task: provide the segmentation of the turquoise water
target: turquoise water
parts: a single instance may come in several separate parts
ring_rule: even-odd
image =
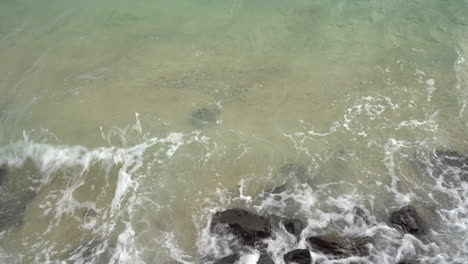
[[[209,0],[140,1],[30,1],[0,0],[0,166],[9,171],[2,187],[1,202],[14,209],[17,224],[1,227],[0,260],[4,263],[197,263],[207,256],[215,259],[229,254],[229,247],[206,232],[209,219],[215,210],[240,206],[266,213],[296,216],[309,222],[299,245],[305,246],[306,236],[332,231],[341,233],[374,235],[378,241],[371,260],[377,263],[395,263],[404,257],[421,259],[421,263],[465,263],[468,258],[468,201],[468,184],[464,181],[449,184],[426,167],[434,150],[468,152],[467,100],[468,0],[387,1]],[[430,236],[424,239],[401,235],[386,224],[389,212],[409,203],[414,204],[431,225]],[[348,220],[355,205],[366,208],[375,220],[373,225],[353,226]],[[282,263],[282,254],[299,246],[279,238],[268,247],[276,262]],[[207,108],[217,119],[208,125],[195,125],[190,115],[199,108]],[[308,172],[301,177],[290,177],[281,173],[281,167],[288,163],[302,164]],[[284,204],[263,193],[285,183],[289,190],[283,195]]]

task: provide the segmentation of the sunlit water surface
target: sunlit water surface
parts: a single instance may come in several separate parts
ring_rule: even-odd
[[[209,217],[217,210],[239,206],[264,213],[300,218],[308,224],[298,245],[282,234],[267,248],[278,264],[286,251],[306,246],[305,239],[311,235],[333,232],[375,236],[376,242],[371,258],[374,263],[393,263],[406,258],[418,258],[423,263],[468,263],[468,182],[434,173],[429,165],[435,149],[468,153],[468,69],[465,58],[468,51],[468,0],[373,1],[225,0],[56,1],[0,0],[0,166],[7,170],[0,199],[13,209],[14,223],[3,225],[0,235],[0,262],[6,263],[199,263],[203,259],[216,259],[229,254],[229,247],[208,232]],[[387,225],[389,212],[411,203],[429,224],[430,229],[425,239],[403,234]],[[204,107],[216,115],[216,121],[200,125],[194,124],[190,113]],[[352,210],[357,205],[371,212],[372,224],[352,224]],[[302,164],[307,169],[305,175],[286,175],[280,171],[283,164]],[[288,187],[281,200],[273,198],[267,191],[284,184]]]

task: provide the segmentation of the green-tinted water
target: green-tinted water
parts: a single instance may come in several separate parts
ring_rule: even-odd
[[[0,242],[1,260],[5,263],[196,263],[206,256],[218,258],[227,254],[226,248],[211,241],[203,231],[213,208],[243,206],[266,212],[310,219],[304,237],[329,230],[354,234],[365,232],[378,237],[373,262],[394,263],[402,256],[417,257],[428,263],[464,263],[468,257],[467,232],[468,186],[463,182],[448,186],[429,170],[424,170],[433,149],[453,150],[463,153],[468,151],[467,125],[468,71],[465,60],[468,49],[468,0],[385,1],[214,0],[132,1],[62,1],[0,0],[0,165],[8,169],[1,199],[17,220],[3,228]],[[402,237],[385,225],[389,212],[408,203],[415,204],[432,225],[431,237],[420,240]],[[375,226],[357,227],[344,223],[355,204],[367,208],[375,217]],[[264,197],[260,193],[287,182],[287,206]],[[216,122],[195,125],[190,115],[199,108],[206,108],[216,116]],[[288,163],[302,164],[308,172],[299,177],[283,175],[280,168]],[[298,246],[285,242],[278,242],[268,248],[280,264],[283,253]]]

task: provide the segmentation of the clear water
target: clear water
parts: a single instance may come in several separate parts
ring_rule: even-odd
[[[229,254],[228,242],[208,233],[210,215],[218,209],[240,206],[264,213],[298,217],[309,223],[298,245],[285,234],[279,234],[268,248],[277,263],[282,263],[282,255],[290,249],[305,247],[307,236],[332,232],[373,235],[377,243],[367,263],[393,263],[406,258],[419,258],[422,263],[468,263],[468,182],[450,181],[427,168],[434,149],[468,153],[468,67],[465,60],[468,49],[468,0],[384,1],[214,0],[64,1],[0,0],[0,165],[8,169],[8,179],[2,188],[6,201],[16,194],[28,203],[19,223],[0,232],[0,262],[10,263],[198,263],[207,257],[215,259]],[[388,213],[408,203],[413,204],[430,225],[430,232],[423,240],[387,227]],[[200,127],[190,121],[190,114],[201,106],[216,111],[217,124]],[[288,163],[302,164],[308,169],[304,177],[284,176],[279,168]],[[353,222],[352,210],[356,205],[365,208],[372,215],[370,224]],[[284,183],[288,186],[280,201],[266,192]],[[243,256],[241,263],[255,263],[259,252],[251,251]],[[332,263],[349,263],[349,259]]]

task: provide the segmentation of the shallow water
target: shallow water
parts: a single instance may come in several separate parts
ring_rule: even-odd
[[[376,238],[375,248],[363,263],[395,263],[403,259],[419,258],[422,263],[468,263],[468,182],[459,179],[460,172],[452,168],[439,172],[431,167],[435,149],[468,153],[468,66],[465,58],[468,51],[468,6],[467,0],[384,1],[214,0],[132,1],[64,1],[0,0],[0,167],[8,170],[2,188],[2,203],[18,208],[14,223],[1,227],[0,260],[5,263],[199,263],[228,255],[233,246],[227,241],[208,232],[210,217],[217,210],[239,206],[266,213],[300,218],[308,224],[298,244],[283,232],[269,243],[268,250],[280,264],[284,253],[295,248],[305,248],[307,236],[332,232],[354,235],[370,235]],[[386,224],[390,212],[411,203],[429,224],[429,233],[422,238],[402,234]],[[194,124],[192,112],[204,107],[216,115],[216,122]],[[371,216],[371,224],[352,220],[355,205],[366,209]],[[285,164],[303,164],[305,173],[287,176],[280,168]],[[241,263],[254,263],[259,253],[251,249],[243,256]],[[286,183],[281,201],[267,191]],[[350,259],[329,263],[349,263]]]

